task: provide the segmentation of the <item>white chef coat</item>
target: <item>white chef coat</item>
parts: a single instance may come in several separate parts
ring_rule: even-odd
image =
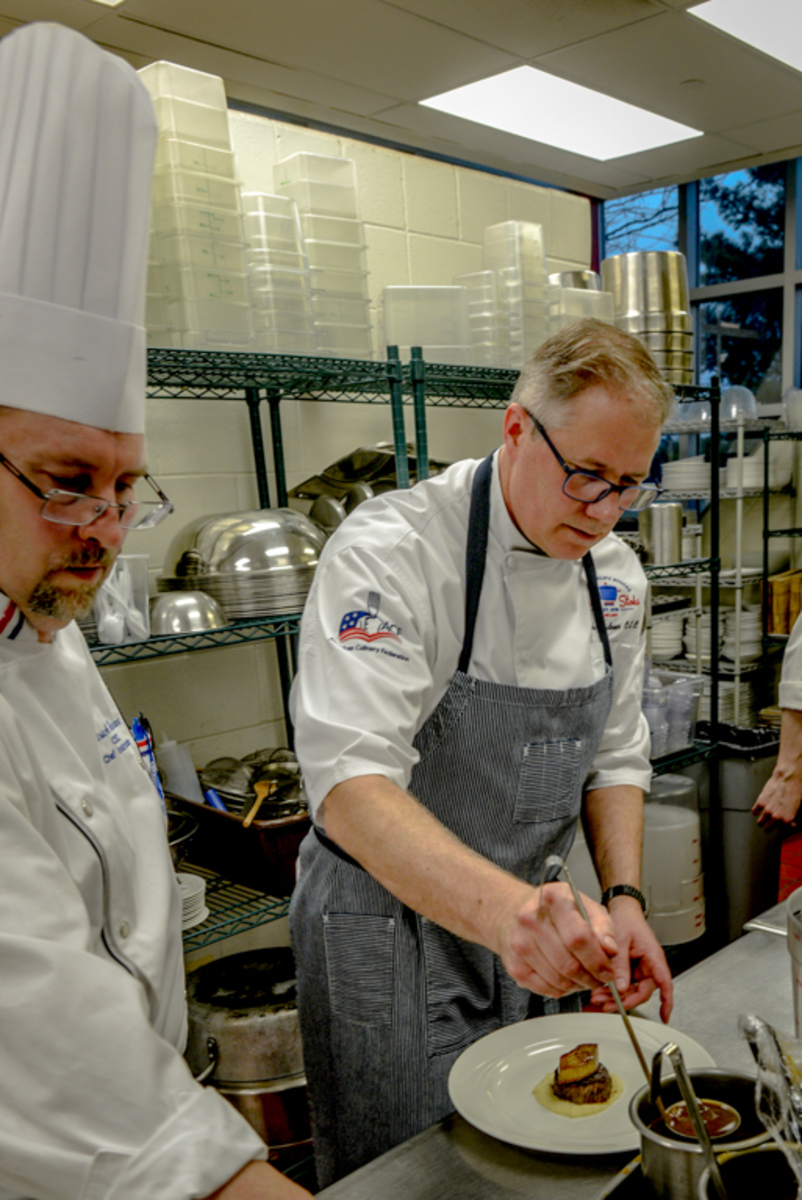
[[[13,603],[0,595],[0,1036],[2,1071],[0,1094],[0,1200],[23,1197],[39,1200],[180,1200],[209,1195],[251,1160],[266,1158],[266,1148],[251,1128],[215,1090],[197,1085],[181,1055],[187,1028],[178,890],[170,860],[161,805],[132,737],[92,661],[80,630],[73,623],[44,645]]]
[[[782,708],[802,710],[802,620],[798,617],[795,622],[784,652],[779,689],[779,705]]]
[[[418,757],[412,740],[444,694],[458,664],[464,629],[465,556],[471,485],[478,461],[467,459],[409,490],[391,492],[362,503],[325,545],[303,613],[298,672],[290,695],[295,742],[313,814],[332,786],[358,775],[382,774],[405,790]],[[581,562],[550,558],[534,550],[510,519],[501,491],[495,454],[486,567],[469,672],[480,679],[527,689],[585,687],[603,677],[605,664]],[[640,708],[644,657],[643,616],[647,581],[634,553],[612,533],[593,550],[614,666],[613,705],[587,787],[633,785],[647,791],[650,785],[649,730]]]

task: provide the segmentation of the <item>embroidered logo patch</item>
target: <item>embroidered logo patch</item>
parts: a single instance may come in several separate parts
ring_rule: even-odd
[[[366,643],[389,640],[398,644],[402,641],[400,627],[379,617],[380,595],[374,592],[368,592],[367,608],[354,610],[345,613],[340,623],[338,637],[341,643],[355,641]]]
[[[605,622],[609,630],[638,628],[640,624],[640,614],[641,600],[624,581],[611,577],[599,577],[598,585]]]

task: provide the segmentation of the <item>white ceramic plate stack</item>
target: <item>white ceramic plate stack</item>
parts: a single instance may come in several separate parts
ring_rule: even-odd
[[[182,929],[186,930],[192,928],[201,923],[209,916],[209,909],[205,904],[205,895],[206,881],[200,876],[189,873],[180,872],[176,875],[182,902]]]
[[[740,662],[753,662],[760,658],[762,653],[762,625],[760,612],[746,609],[741,611],[740,624]],[[729,660],[735,661],[738,650],[736,612],[727,612],[724,623],[724,639],[722,645],[722,656]]]
[[[702,456],[694,456],[675,462],[670,462],[663,465],[662,470],[662,484],[665,488],[676,491],[692,491],[709,489],[711,485],[711,478],[710,465]]]
[[[699,620],[699,645],[703,662],[709,662],[711,649],[711,635],[710,612],[705,612]],[[683,640],[688,657],[695,657],[697,650],[697,629],[696,618],[690,618],[686,621]],[[719,636],[718,645],[720,650],[724,625],[724,615],[720,610],[719,617]]]
[[[681,655],[683,647],[683,619],[681,616],[676,618],[655,623],[651,630],[651,655],[653,660],[665,660],[674,658]]]
[[[736,715],[735,706],[735,681],[723,679],[719,679],[719,721],[749,727],[756,725],[758,709],[753,686],[749,680],[741,678],[740,682],[738,710]],[[710,681],[706,679],[702,696],[700,700],[700,720],[710,721]]]

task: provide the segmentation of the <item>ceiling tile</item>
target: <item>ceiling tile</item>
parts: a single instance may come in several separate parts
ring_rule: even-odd
[[[595,0],[497,0],[406,0],[394,0],[394,6],[520,56],[527,58],[580,42],[662,11],[661,6],[651,0],[607,0],[603,5]]]
[[[50,21],[59,23],[79,31],[85,31],[104,15],[104,9],[99,5],[86,0],[0,0],[0,16],[24,23],[35,21]]]
[[[793,157],[800,153],[799,148],[802,143],[802,110],[777,117],[737,127],[726,131],[729,136],[764,154],[780,154],[784,157]]]
[[[588,43],[541,57],[537,64],[566,78],[600,90],[706,132],[713,132],[798,109],[802,80],[800,74],[773,61],[684,12],[668,12],[592,40]],[[688,79],[702,81],[701,85],[687,86]]]
[[[371,114],[397,102],[394,97],[365,90],[342,80],[323,76],[310,71],[269,63],[172,33],[167,33],[129,19],[126,14],[110,15],[91,30],[95,40],[134,61],[134,56],[150,61],[165,59],[199,70],[223,76],[228,96],[303,115],[308,113],[296,108],[296,103],[319,105],[339,113],[341,122],[347,114]]]
[[[319,73],[372,91],[387,92],[400,99],[421,99],[519,64],[520,58],[376,0],[343,0],[321,4],[319,0],[262,0],[227,0],[224,6],[217,0],[129,0],[124,13],[138,20],[262,60]]]

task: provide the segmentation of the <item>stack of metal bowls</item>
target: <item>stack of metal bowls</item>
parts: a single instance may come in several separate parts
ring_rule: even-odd
[[[212,596],[222,608],[228,620],[293,613],[303,608],[319,556],[326,539],[320,527],[304,515],[289,507],[201,517],[188,524],[174,538],[167,552],[158,585],[159,592],[201,590]]]
[[[613,293],[616,325],[640,338],[649,349],[667,382],[674,384],[693,384],[693,336],[685,255],[675,251],[635,251],[608,257],[601,262],[602,290]]]

